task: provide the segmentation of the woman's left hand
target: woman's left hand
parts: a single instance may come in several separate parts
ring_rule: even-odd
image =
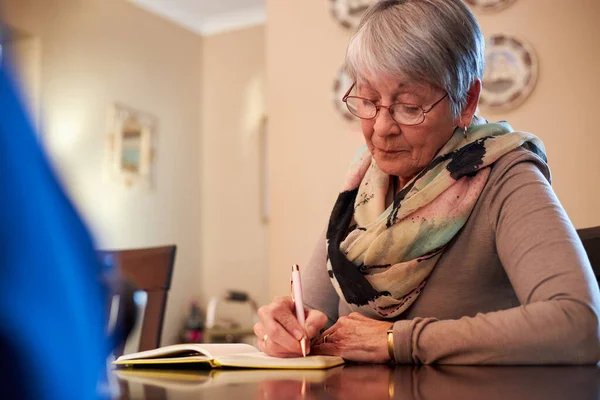
[[[316,343],[311,346],[311,354],[333,355],[340,356],[349,361],[375,363],[384,363],[390,361],[387,344],[387,330],[391,328],[390,322],[376,320],[366,317],[359,313],[355,312],[345,317],[340,317],[336,323],[322,334],[321,338]]]

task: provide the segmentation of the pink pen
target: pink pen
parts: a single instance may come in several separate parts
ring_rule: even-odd
[[[306,357],[306,344],[307,342],[305,330],[305,318],[303,302],[302,291],[302,286],[300,277],[299,266],[294,264],[292,267],[292,276],[291,280],[292,292],[292,297],[294,301],[296,312],[296,316],[302,328],[304,335],[300,341],[301,349],[304,357]]]

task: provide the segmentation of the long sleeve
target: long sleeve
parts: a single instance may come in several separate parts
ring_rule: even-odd
[[[328,318],[328,327],[336,322],[338,318],[339,297],[336,292],[327,273],[326,264],[326,248],[325,229],[318,240],[312,255],[307,265],[303,270],[302,274],[303,286],[303,297],[304,303],[307,308],[320,310],[325,313]]]
[[[396,363],[495,364],[596,364],[600,358],[599,324],[600,298],[597,283],[582,245],[572,225],[549,184],[537,166],[531,162],[519,162],[501,171],[499,178],[493,181],[484,209],[488,216],[480,214],[479,218],[488,218],[491,229],[495,235],[497,254],[520,302],[518,307],[456,319],[440,320],[433,318],[419,318],[397,321],[394,325]]]

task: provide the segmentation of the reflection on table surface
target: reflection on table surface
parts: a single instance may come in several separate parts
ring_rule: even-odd
[[[171,400],[216,398],[222,399],[447,399],[600,399],[600,368],[593,366],[495,366],[490,367],[468,366],[414,366],[358,365],[351,364],[328,370],[141,370],[116,370],[111,373],[120,387],[118,399],[167,399]]]

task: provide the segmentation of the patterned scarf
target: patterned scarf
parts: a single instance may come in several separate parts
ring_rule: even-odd
[[[392,178],[379,169],[365,145],[357,154],[353,162],[344,187],[334,206],[327,231],[327,270],[337,293],[345,299],[352,310],[374,318],[395,319],[413,303],[425,286],[428,278],[447,244],[464,226],[488,179],[492,164],[502,156],[521,146],[536,154],[546,162],[544,144],[534,135],[522,132],[514,132],[506,122],[477,124],[470,127],[466,139],[459,128],[427,167],[403,187],[393,198],[393,203],[386,208],[386,198],[390,196]]]

